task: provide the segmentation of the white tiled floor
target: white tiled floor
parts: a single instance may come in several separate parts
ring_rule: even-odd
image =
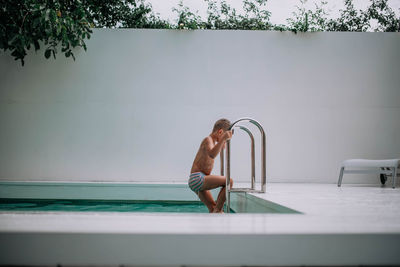
[[[345,184],[340,188],[333,184],[283,184],[273,183],[267,185],[267,193],[255,195],[301,212],[303,214],[205,214],[171,213],[167,214],[131,213],[81,213],[71,212],[67,213],[49,212],[22,213],[0,212],[0,232],[43,232],[84,233],[148,233],[233,234],[278,234],[353,233],[400,233],[400,188],[382,187],[378,185],[351,185]]]

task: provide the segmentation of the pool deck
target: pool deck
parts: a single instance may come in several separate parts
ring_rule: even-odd
[[[51,249],[51,244],[56,240],[63,246],[67,247],[76,242],[83,244],[90,242],[97,244],[93,251],[88,251],[88,255],[111,247],[106,244],[112,235],[115,239],[113,244],[128,245],[132,250],[125,248],[117,251],[118,259],[97,255],[98,262],[94,262],[92,258],[78,255],[72,259],[73,254],[79,254],[79,251],[73,251],[60,258],[49,257],[47,261],[32,256],[36,250],[32,250],[23,256],[33,261],[27,262],[22,260],[14,263],[23,264],[54,264],[56,259],[67,264],[122,264],[145,265],[222,265],[229,266],[252,265],[357,265],[365,264],[390,265],[400,265],[400,188],[393,189],[389,186],[344,184],[339,188],[334,184],[288,184],[272,183],[267,185],[267,193],[254,195],[296,210],[303,214],[244,214],[134,213],[123,213],[93,212],[87,213],[67,212],[0,212],[0,250],[9,252],[7,256],[0,256],[0,263],[10,263],[23,255],[9,255],[23,243],[15,241],[19,237],[32,246],[39,240],[44,249]],[[198,248],[209,257],[202,257],[193,252]],[[241,256],[231,253],[236,250]],[[237,184],[240,188],[246,184]],[[188,253],[182,253],[186,249]]]

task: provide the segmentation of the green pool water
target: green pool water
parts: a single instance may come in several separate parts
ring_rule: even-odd
[[[0,212],[60,211],[65,212],[71,211],[78,212],[148,212],[153,213],[168,212],[191,213],[208,213],[208,209],[188,187],[186,184],[146,184],[124,183],[112,183],[36,182],[0,182]],[[270,201],[245,193],[231,193],[231,213],[298,213],[299,212]],[[219,190],[211,190],[214,200],[217,197]]]
[[[183,202],[161,201],[112,201],[90,200],[59,200],[55,199],[51,200],[35,199],[0,199],[0,210],[7,211],[63,211],[86,212],[178,212],[201,213],[207,213],[208,210],[204,204],[200,202],[190,201]]]

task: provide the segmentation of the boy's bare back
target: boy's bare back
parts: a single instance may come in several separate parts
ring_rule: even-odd
[[[213,168],[214,162],[214,160],[209,154],[210,149],[215,146],[215,144],[210,136],[206,136],[208,137],[204,138],[195,157],[191,170],[191,173],[198,172],[202,172],[206,175],[210,175]]]

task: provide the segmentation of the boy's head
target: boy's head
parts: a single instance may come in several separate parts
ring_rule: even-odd
[[[216,121],[213,128],[212,133],[213,134],[219,139],[220,135],[221,137],[223,133],[228,130],[231,124],[231,122],[227,119],[223,118]]]
[[[231,124],[229,120],[224,118],[217,120],[215,123],[212,131],[213,133],[219,130],[226,131],[228,130]]]

